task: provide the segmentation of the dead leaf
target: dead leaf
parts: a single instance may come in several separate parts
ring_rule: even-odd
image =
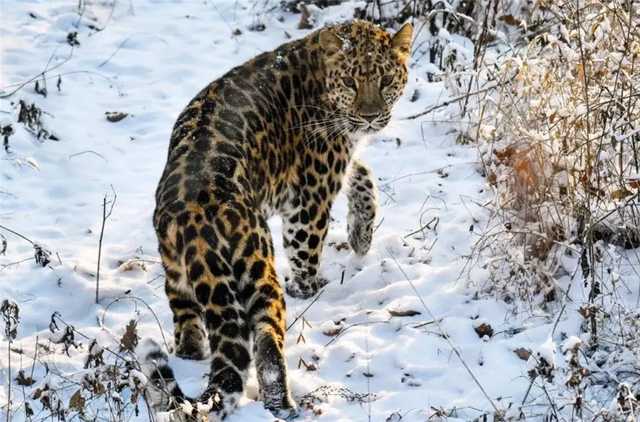
[[[82,396],[80,388],[72,396],[69,402],[69,403],[68,407],[77,411],[82,411],[84,407],[86,399]]]
[[[417,315],[421,315],[421,313],[413,310],[399,311],[388,310],[389,314],[393,317],[412,317]]]
[[[298,29],[311,29],[314,27],[313,26],[310,20],[311,16],[311,15],[307,7],[302,3],[301,2],[299,7],[301,12],[301,16],[300,21],[298,25]]]
[[[334,244],[336,250],[340,251],[349,249],[349,247],[347,243],[345,242],[341,242],[343,243],[338,243]]]
[[[523,348],[519,348],[514,351],[519,358],[525,361],[527,361],[529,358],[531,354],[531,351],[528,349]]]
[[[42,389],[38,388],[34,391],[32,398],[34,399],[32,400],[36,400],[40,398],[42,393]]]
[[[54,352],[54,351],[49,345],[49,344],[39,342],[38,344],[39,348],[47,354],[53,354]]]
[[[498,150],[494,149],[493,153],[498,159],[501,164],[509,164],[516,153],[518,151],[513,147],[508,147],[502,150]]]
[[[531,256],[536,258],[540,260],[540,261],[544,261],[548,255],[552,245],[551,241],[545,238],[532,235],[530,240],[533,244],[526,248],[528,252],[530,252]]]
[[[120,269],[124,272],[130,272],[136,270],[141,270],[146,272],[146,267],[144,263],[145,262],[136,261],[132,261],[126,262],[122,261],[118,261]]]
[[[594,306],[590,306],[586,307],[580,307],[579,309],[579,313],[585,318],[592,318],[596,315],[598,311],[596,307]]]
[[[106,112],[106,119],[110,122],[114,123],[118,122],[122,120],[128,116],[128,114],[120,112]]]
[[[362,374],[364,375],[364,376],[368,378],[374,377],[374,375],[370,373],[366,372]]]
[[[545,302],[554,302],[557,298],[556,290],[552,288],[546,293],[545,294],[544,298]]]
[[[615,191],[611,194],[611,198],[617,200],[622,200],[631,195],[632,195],[632,192],[628,191],[629,190],[623,188]]]
[[[18,385],[23,386],[30,386],[34,384],[35,380],[31,377],[25,377],[24,371],[20,370],[16,379]]]
[[[303,366],[307,369],[306,370],[311,372],[317,370],[317,367],[312,363],[308,364],[301,358],[300,357],[298,365],[298,368],[299,370],[301,366]]]
[[[498,20],[502,21],[509,25],[519,25],[519,21],[516,19],[515,19],[513,15],[503,15],[498,18]]]
[[[342,327],[336,327],[338,328],[328,330],[322,333],[325,335],[330,337],[334,337],[341,333],[342,331]]]
[[[539,184],[536,167],[534,161],[523,153],[517,157],[513,165],[515,172],[516,181],[526,188],[526,190],[532,192],[536,191]]]
[[[137,329],[137,325],[136,321],[132,319],[126,327],[125,332],[123,336],[120,341],[120,350],[128,350],[133,352],[138,343]]]
[[[238,36],[242,34],[242,31],[238,28],[234,30],[233,34],[234,36]]]
[[[483,323],[482,324],[474,328],[476,332],[480,338],[484,337],[486,334],[489,338],[490,337],[492,336],[494,332],[492,328],[489,324]]]
[[[439,177],[442,178],[446,178],[450,175],[447,173],[442,169],[438,169],[436,172]]]
[[[73,271],[78,273],[87,278],[95,278],[95,274],[86,269],[81,267],[77,264],[75,264],[73,268]]]

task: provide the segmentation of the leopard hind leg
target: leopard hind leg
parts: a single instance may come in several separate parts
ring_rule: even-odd
[[[256,215],[257,226],[248,239],[248,248],[254,252],[243,258],[242,267],[246,268],[241,297],[248,319],[253,341],[253,351],[260,390],[265,408],[271,411],[276,417],[287,420],[294,418],[298,415],[295,403],[290,394],[285,357],[286,310],[283,291],[278,279],[275,267],[274,250],[267,222],[262,216]]]
[[[204,346],[206,335],[203,318],[203,310],[201,304],[197,300],[193,286],[189,281],[190,274],[187,270],[193,260],[194,250],[190,247],[184,248],[184,235],[178,232],[176,222],[161,217],[157,220],[165,230],[157,229],[160,247],[159,249],[163,266],[165,270],[165,291],[169,301],[169,305],[173,314],[175,355],[181,358],[193,360],[203,360],[207,358],[208,354]]]

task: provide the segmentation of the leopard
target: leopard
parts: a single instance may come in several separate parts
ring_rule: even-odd
[[[409,22],[393,33],[370,22],[355,20],[330,24],[230,70],[200,91],[177,117],[171,134],[166,164],[157,187],[153,221],[165,276],[165,291],[173,316],[174,328],[173,349],[177,358],[210,361],[207,385],[198,397],[187,397],[177,383],[166,352],[151,338],[142,342],[137,351],[153,410],[183,415],[177,420],[195,420],[198,411],[206,410],[210,421],[221,420],[235,411],[244,390],[250,364],[254,364],[263,406],[278,418],[289,420],[299,415],[288,384],[285,356],[286,310],[285,295],[303,300],[316,295],[327,282],[319,272],[323,246],[329,228],[331,207],[340,191],[346,194],[348,209],[346,229],[349,247],[359,256],[367,254],[371,246],[377,207],[375,179],[369,167],[357,155],[368,137],[389,125],[392,108],[405,91],[414,28]],[[283,245],[291,270],[283,289],[276,272],[273,241],[267,220],[276,215],[282,218]]]

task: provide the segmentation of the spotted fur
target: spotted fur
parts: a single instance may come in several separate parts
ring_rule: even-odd
[[[233,411],[243,391],[252,354],[255,359],[258,379],[265,407],[281,418],[290,418],[296,414],[287,381],[284,353],[285,299],[276,274],[273,245],[266,219],[275,214],[282,216],[285,249],[292,268],[293,278],[285,284],[288,295],[305,298],[315,294],[324,283],[318,270],[332,204],[346,179],[349,205],[348,241],[355,252],[365,254],[370,248],[376,204],[374,180],[369,169],[352,156],[362,135],[380,130],[388,123],[392,107],[401,95],[407,82],[407,63],[413,28],[406,24],[395,36],[367,22],[339,23],[261,55],[231,71],[202,90],[179,115],[173,130],[166,167],[157,189],[154,222],[166,278],[165,288],[174,317],[174,337],[177,356],[190,359],[212,359],[208,386],[199,401],[213,400],[215,413],[220,420]],[[174,377],[166,365],[161,370],[149,373],[156,386],[171,388],[155,409],[164,410],[185,399],[176,383],[161,376]],[[143,363],[154,359],[141,357]]]

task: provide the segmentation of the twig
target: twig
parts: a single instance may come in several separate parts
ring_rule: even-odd
[[[8,386],[8,398],[7,419],[8,422],[12,420],[12,386],[13,382],[11,372],[12,367],[11,358],[11,340],[9,337],[9,347],[7,348],[8,356],[8,378],[7,382]]]
[[[102,328],[104,329],[105,325],[104,319],[108,310],[113,304],[117,303],[121,300],[126,299],[142,302],[147,308],[151,313],[155,319],[160,330],[161,335],[165,346],[168,351],[169,347],[164,335],[160,321],[156,314],[148,303],[144,300],[138,297],[134,296],[124,296],[122,297],[118,297],[108,304],[104,310],[100,323]]]
[[[433,324],[436,322],[434,321],[426,321],[428,322],[421,323],[417,325],[410,327],[415,329],[420,328],[429,325]]]
[[[566,290],[562,306],[558,313],[552,329],[550,335],[552,338],[563,314],[566,308],[567,304],[570,300],[569,294],[572,287],[574,283],[575,278],[576,278],[579,266],[576,266],[570,279],[569,284]]]
[[[123,95],[121,89],[120,85],[115,82],[112,78],[96,72],[85,70],[79,70],[77,71],[73,71],[65,72],[46,77],[43,76],[42,79],[44,81],[57,78],[68,75],[77,74],[81,74],[81,73],[98,76],[106,80],[117,88],[120,95]],[[6,94],[0,95],[0,99],[8,98],[41,75],[38,76],[28,81],[23,83],[11,84],[6,86],[5,88],[17,86],[18,88],[10,93]],[[59,66],[57,66],[51,69],[52,70]]]
[[[323,288],[316,296],[310,304],[305,308],[301,314],[297,316],[294,320],[286,329],[287,332],[300,318],[302,318],[307,311],[320,297],[324,292]]]
[[[369,355],[369,354],[368,332],[365,338],[365,342],[367,357],[367,377],[366,375],[367,382],[367,394],[368,412],[367,417],[368,415],[368,422],[371,422],[371,393],[370,380],[371,376],[370,367],[370,361],[371,359]]]
[[[499,85],[493,85],[471,93],[467,93],[441,103],[432,106],[419,113],[402,118],[400,120],[412,120],[430,113],[434,111],[448,106],[453,103],[467,99],[469,96],[476,95],[492,90],[499,87]]]
[[[388,320],[384,321],[370,321],[358,323],[355,323],[348,326],[342,330],[327,343],[323,347],[327,347],[337,340],[340,336],[348,330],[355,327],[376,324],[388,324],[391,319],[390,317]]]
[[[24,262],[30,261],[35,259],[35,257],[31,257],[19,261],[13,262],[6,264],[2,264],[0,267],[0,272],[9,267],[14,265],[18,265]]]
[[[404,238],[406,238],[423,231],[426,227],[426,229],[431,229],[430,225],[435,221],[435,225],[433,229],[435,230],[439,222],[439,218],[440,217],[436,216],[426,224],[420,228],[404,236]]]
[[[530,379],[530,382],[526,392],[521,403],[521,406],[524,406],[532,387],[535,380],[535,376]]]
[[[42,74],[43,76],[48,70],[49,66],[55,55],[59,47],[59,44],[54,50],[49,59]],[[47,88],[46,79],[43,79],[43,84],[44,86],[43,91],[46,98]],[[36,92],[40,93],[37,89]],[[77,30],[77,26],[76,24],[76,28]]]
[[[113,3],[110,13],[103,27],[101,28],[96,29],[95,32],[88,35],[89,37],[103,31],[108,25],[112,17],[115,10],[115,6],[117,2],[117,0],[114,0]]]
[[[16,232],[2,225],[0,225],[0,229],[2,229],[11,233],[27,241],[33,245],[34,245],[34,242],[19,233]]]
[[[108,163],[108,160],[103,156],[102,155],[91,150],[86,150],[88,151],[83,151],[79,153],[73,154],[69,156],[69,159],[73,158],[73,157],[85,154],[93,154],[100,157],[107,163]]]
[[[60,67],[66,63],[72,58],[75,46],[71,46],[71,50],[68,57],[50,69],[48,67],[54,55],[57,50],[57,46],[49,60],[44,70],[38,74],[34,76],[25,82],[17,85],[17,88],[9,93],[0,95],[0,99],[9,98],[20,90],[25,86],[43,76],[43,80],[46,81],[44,77],[46,73],[54,70]]]
[[[165,40],[153,34],[147,33],[138,33],[132,35],[123,41],[118,47],[106,60],[101,63],[98,67],[99,68],[103,67],[106,64],[117,54],[119,50],[123,48],[128,41],[132,38],[138,35],[146,35],[154,37],[158,39],[166,44],[168,44],[169,43]]]
[[[79,335],[85,339],[89,341],[93,340],[94,338],[89,337],[84,334],[76,329],[74,326],[67,323],[58,315],[60,314],[54,314],[51,319],[55,318],[65,325],[65,326],[69,328],[75,333]],[[116,357],[121,359],[124,361],[128,360],[123,355],[117,352],[116,352],[109,348],[101,345],[102,349],[103,349]]]
[[[385,218],[384,216],[379,223],[375,227],[372,233],[375,233],[382,224],[384,222]]]
[[[238,37],[235,32],[233,27],[229,24],[227,20],[217,7],[216,7],[214,3],[210,2],[210,3],[213,8],[218,14],[224,23],[228,26],[230,30],[232,35],[232,40],[233,38],[236,44],[237,46],[238,44]],[[255,4],[252,6],[255,7]]]
[[[8,343],[7,351],[8,355],[8,378],[7,382],[8,386],[7,417],[7,422],[11,421],[13,416],[12,399],[12,386],[13,382],[11,372],[12,367],[11,356],[12,350],[11,345],[16,337],[17,335],[17,329],[19,322],[19,309],[17,304],[6,299],[2,303],[0,309],[5,326],[4,335]]]
[[[38,344],[39,336],[36,336],[36,342],[35,346],[34,359],[32,363],[31,373],[30,374],[30,378],[34,379],[33,378],[33,374],[35,369],[35,365],[38,354],[39,342]]]
[[[452,165],[447,165],[433,170],[414,173],[409,174],[395,178],[390,181],[383,184],[378,185],[379,188],[387,186],[395,182],[395,181],[414,176],[427,174],[434,173],[447,168],[452,167]]]
[[[413,283],[402,268],[393,254],[391,250],[387,248],[389,254],[402,274],[410,285],[425,309],[437,326],[439,330],[443,333],[443,337],[449,344],[454,352],[460,360],[463,365],[483,394],[495,410],[494,420],[500,421],[504,421],[502,414],[497,407],[486,391],[475,376],[449,337],[438,320],[427,306],[420,294]]]
[[[104,232],[106,221],[111,215],[117,199],[117,195],[112,185],[111,187],[113,194],[113,199],[111,202],[111,206],[107,214],[106,210],[107,204],[107,195],[106,193],[103,199],[103,215],[100,235],[99,239],[98,254],[97,268],[96,279],[96,283],[95,304],[99,303],[99,292],[100,270],[101,256],[102,244]]]

